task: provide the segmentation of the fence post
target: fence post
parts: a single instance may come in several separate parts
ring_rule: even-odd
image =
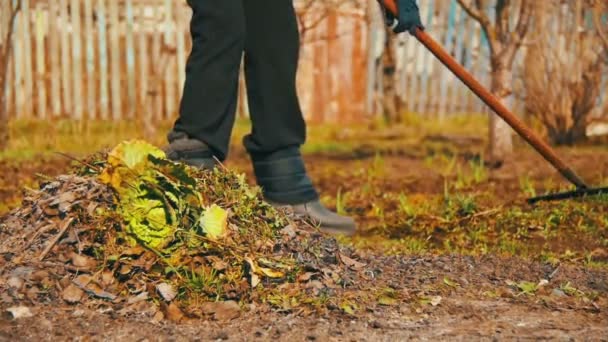
[[[136,108],[136,91],[135,68],[135,51],[133,34],[134,36],[134,17],[132,0],[125,0],[126,20],[126,29],[125,36],[126,46],[127,88],[128,107],[127,114],[129,119],[134,119]]]
[[[148,38],[147,32],[142,26],[137,35],[137,56],[138,60],[137,65],[139,70],[138,74],[138,88],[139,92],[138,97],[138,105],[140,109],[145,110],[143,107],[147,98],[148,84],[149,63]],[[143,18],[142,12],[145,13],[145,9],[143,5],[139,4],[139,15]],[[136,117],[143,118],[147,117],[142,113],[137,113]]]
[[[58,10],[58,1],[50,1],[48,9],[49,31],[48,30],[49,44],[48,54],[50,61],[50,96],[52,116],[60,116],[62,103],[60,84],[61,78],[60,52],[59,41],[59,31],[57,23],[59,11]]]
[[[444,120],[446,116],[446,99],[447,101],[448,88],[453,78],[440,64],[439,67],[439,83],[440,89],[439,93],[438,110],[439,119]],[[456,8],[456,4],[455,0],[448,0],[449,4],[449,10],[447,23],[447,27],[445,35],[445,40],[444,44],[447,51],[452,52],[454,45],[454,32]]]
[[[175,114],[176,102],[176,83],[175,70],[176,66],[175,62],[175,58],[171,58],[167,61],[170,64],[159,69],[164,71],[164,77],[162,77],[164,83],[164,87],[166,110],[163,116],[164,119],[169,118]],[[165,0],[165,11],[163,47],[161,49],[167,53],[174,54],[175,40],[175,24],[173,12],[174,0]]]
[[[46,21],[40,3],[37,3],[35,10],[35,24],[36,60],[36,80],[37,110],[38,118],[42,119],[46,119],[47,100],[46,91],[46,65],[44,40],[46,31]]]
[[[464,36],[469,34],[470,30],[470,21],[468,20],[466,12],[465,13],[459,5],[456,8],[456,38],[455,57],[464,65],[463,55],[464,49]],[[458,81],[452,78],[455,82],[449,98],[447,111],[451,113],[458,111],[464,112],[463,107],[466,102],[464,99],[467,95],[465,86]]]
[[[176,23],[176,31],[177,35],[176,39],[177,53],[177,57],[178,91],[178,97],[181,98],[185,81],[186,48],[185,43],[185,36],[187,31],[186,26],[183,22],[178,13]],[[243,97],[246,94],[242,94]]]
[[[93,18],[94,14],[92,3],[93,0],[84,0],[85,31],[86,66],[87,84],[86,88],[87,92],[87,103],[86,107],[87,117],[91,119],[96,118],[97,110],[96,90],[95,88],[96,84],[95,79],[95,50],[94,45]]]
[[[72,73],[74,102],[74,107],[72,116],[78,120],[83,119],[83,94],[82,69],[81,26],[81,21],[80,0],[71,0],[71,5],[70,9],[71,11],[72,33]]]
[[[33,93],[33,73],[32,50],[32,37],[30,27],[31,16],[30,5],[30,0],[21,0],[22,4],[22,18],[21,22],[22,26],[22,41],[24,69],[23,70],[24,81],[23,85],[24,97],[23,110],[26,117],[28,118],[32,117],[33,111],[34,94]]]
[[[417,102],[417,113],[422,114],[427,113],[428,105],[424,100],[428,99],[428,91],[429,75],[431,64],[432,63],[426,62],[423,65],[422,75],[421,76],[420,88],[418,89],[417,96],[419,96],[419,100]],[[434,24],[433,19],[435,18],[434,11],[435,0],[428,0],[427,9],[427,17],[426,24],[429,28]],[[418,57],[420,61],[429,61],[432,57],[428,51],[423,48],[419,48],[421,52]]]
[[[15,25],[13,47],[14,77],[15,105],[16,118],[22,118],[24,112],[25,92],[23,85],[24,64],[23,55],[24,48],[23,29],[22,21],[24,21],[24,15],[22,10],[21,12],[17,13],[15,20]]]
[[[70,72],[71,60],[70,56],[69,23],[67,11],[68,7],[67,0],[59,0],[60,12],[60,23],[59,27],[61,28],[61,73],[62,71],[61,83],[64,106],[63,111],[65,115],[69,114],[73,109],[72,102],[72,83],[70,80]]]
[[[120,50],[119,31],[120,26],[118,10],[118,1],[109,1],[109,38],[110,62],[111,84],[111,92],[112,118],[119,121],[122,117],[121,84]]]
[[[99,97],[100,117],[104,120],[109,119],[109,102],[108,79],[108,67],[107,34],[107,27],[105,3],[106,0],[97,0],[98,35],[99,68]]]

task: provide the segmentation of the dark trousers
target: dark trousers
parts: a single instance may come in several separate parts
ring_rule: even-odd
[[[299,33],[292,0],[188,0],[193,12],[191,27],[193,46],[187,63],[186,78],[179,117],[175,124],[174,130],[207,143],[221,161],[226,158],[236,111],[240,65],[244,52],[244,59],[249,109],[253,128],[251,134],[245,137],[244,146],[253,155],[263,155],[287,149],[297,148],[305,142],[306,130],[296,92],[296,74],[299,50]]]

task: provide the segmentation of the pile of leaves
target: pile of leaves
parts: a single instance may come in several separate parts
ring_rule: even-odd
[[[87,304],[126,314],[148,314],[160,319],[164,317],[179,320],[190,317],[232,318],[243,309],[258,305],[283,310],[320,310],[344,308],[348,288],[352,286],[364,265],[356,261],[351,251],[341,248],[334,239],[324,236],[310,224],[285,211],[279,211],[263,201],[259,188],[248,186],[244,176],[221,168],[205,171],[167,160],[162,151],[142,141],[129,141],[119,145],[109,153],[92,156],[71,174],[44,181],[39,190],[27,192],[22,206],[0,220],[0,295],[5,303],[21,302]]]

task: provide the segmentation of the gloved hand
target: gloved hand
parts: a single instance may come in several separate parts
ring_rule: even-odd
[[[407,31],[413,33],[414,29],[417,28],[424,29],[421,20],[418,6],[417,5],[416,0],[395,0],[398,10],[398,15],[396,16],[384,7],[383,0],[378,0],[384,12],[387,25],[392,28],[395,33],[401,33]]]

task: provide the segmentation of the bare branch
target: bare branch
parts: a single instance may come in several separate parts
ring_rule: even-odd
[[[473,4],[472,0],[456,0],[459,4],[467,14],[480,23],[482,27],[490,27],[490,21],[488,17],[482,12],[481,1],[477,0],[476,5]]]
[[[10,56],[12,52],[12,38],[14,31],[15,21],[20,10],[22,4],[21,0],[17,0],[17,4],[14,8],[10,5],[12,11],[10,14],[10,18],[8,24],[8,29],[3,41],[4,41],[4,46],[2,46],[2,50],[0,56],[0,148],[4,148],[8,142],[9,137],[8,128],[8,118],[6,102],[5,91],[8,78],[7,73]]]
[[[499,49],[497,45],[495,28],[492,23],[489,17],[484,13],[485,3],[483,0],[475,0],[475,3],[473,4],[472,0],[456,0],[465,12],[480,24],[482,29],[486,35],[488,39],[490,49],[493,56]]]
[[[604,50],[608,52],[608,33],[604,30],[606,30],[602,22],[602,13],[606,6],[600,1],[595,1],[593,9],[593,15],[594,25],[597,32],[598,36],[603,44]]]
[[[18,0],[16,7],[12,9],[12,13],[10,15],[8,26],[8,30],[3,40],[5,43],[2,53],[1,58],[2,56],[2,61],[6,64],[8,64],[8,57],[11,52],[12,45],[10,40],[13,34],[14,30],[14,23],[16,19],[17,15],[21,9],[22,4],[21,0]],[[3,64],[3,69],[1,70],[6,70],[6,68]]]
[[[498,0],[496,6],[496,30],[498,35],[500,39],[504,39],[509,33],[509,19],[511,13],[510,8],[510,0]]]
[[[501,53],[504,57],[507,65],[511,65],[517,52],[522,45],[531,24],[531,20],[535,11],[534,1],[528,0],[523,0],[520,9],[518,21],[514,30],[510,33],[508,33],[512,39],[510,42]]]

